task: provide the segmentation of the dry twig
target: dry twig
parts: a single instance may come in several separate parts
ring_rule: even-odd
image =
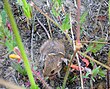
[[[45,27],[37,17],[36,16],[37,20],[41,26],[42,26],[46,33],[49,39],[51,38],[50,35]]]

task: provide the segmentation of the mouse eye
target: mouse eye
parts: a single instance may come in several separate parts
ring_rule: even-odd
[[[54,74],[55,70],[53,70],[52,69],[51,74]]]
[[[44,70],[44,66],[43,64],[43,68]]]

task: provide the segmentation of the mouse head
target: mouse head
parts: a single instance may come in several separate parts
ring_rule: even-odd
[[[46,59],[44,63],[44,67],[43,72],[44,77],[50,77],[58,73],[58,71],[59,73],[62,67],[62,59],[61,61],[62,55],[48,55],[47,54]]]

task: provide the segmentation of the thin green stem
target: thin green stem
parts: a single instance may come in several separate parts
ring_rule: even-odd
[[[63,84],[62,89],[65,89],[66,83],[67,80],[69,75],[70,69],[70,68],[72,61],[75,57],[77,51],[76,49],[73,55],[72,55],[70,60],[69,63],[69,64],[67,68],[66,73],[65,75]]]
[[[11,8],[8,2],[8,0],[3,0],[4,2],[4,6],[8,16],[13,30],[17,43],[18,46],[20,50],[24,63],[25,68],[27,72],[31,85],[31,88],[34,89],[39,89],[39,88],[35,83],[34,77],[33,77],[32,73],[28,59],[26,54],[25,51],[23,44],[21,40],[21,37],[20,37],[18,29],[14,18],[13,15]]]

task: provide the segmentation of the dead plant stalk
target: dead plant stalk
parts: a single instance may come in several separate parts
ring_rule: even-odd
[[[77,42],[80,43],[80,11],[81,1],[79,0],[77,0]]]
[[[77,36],[77,43],[79,44],[76,44],[77,48],[80,43],[81,45],[80,40],[80,11],[81,7],[80,9],[81,5],[81,0],[77,0],[77,34],[76,32]],[[84,89],[83,78],[82,77],[82,73],[81,69],[80,70],[80,74],[81,84],[81,88]],[[78,54],[76,52],[76,56],[79,68],[80,68],[81,68],[79,59]],[[80,50],[80,48],[75,50],[78,50],[76,51]]]

